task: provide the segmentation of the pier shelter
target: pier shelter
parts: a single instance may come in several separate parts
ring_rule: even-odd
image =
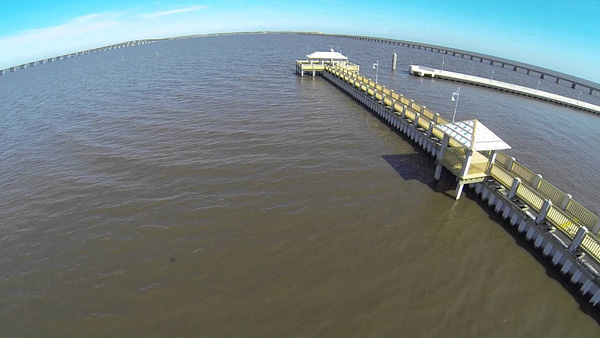
[[[489,175],[489,171],[495,159],[497,150],[510,149],[511,147],[490,130],[482,123],[475,119],[471,120],[437,125],[435,127],[444,133],[440,150],[437,154],[437,164],[434,179],[439,180],[441,176],[442,167],[444,167],[458,178],[458,182],[454,198],[459,199],[465,184],[482,182]],[[489,152],[491,156],[485,156],[480,152]],[[447,146],[450,144],[454,145],[451,147]]]
[[[306,56],[308,60],[300,60],[296,61],[296,73],[303,77],[305,73],[313,76],[322,74],[326,65],[342,67],[350,71],[359,72],[359,66],[348,61],[348,58],[340,53],[331,49],[328,51],[316,51]]]

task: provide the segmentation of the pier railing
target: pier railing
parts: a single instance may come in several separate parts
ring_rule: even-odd
[[[580,228],[584,226],[592,231],[586,233],[581,244],[582,249],[600,263],[600,238],[597,233],[599,228],[598,217],[579,203],[573,200],[570,195],[563,192],[542,178],[503,153],[499,153],[490,172],[492,177],[507,189],[511,189],[517,178],[521,180],[516,190],[516,196],[536,212],[540,213],[547,204],[547,211],[545,220],[568,237],[573,240]]]
[[[577,222],[585,226],[596,233],[600,230],[600,225],[598,216],[573,199],[570,195],[562,191],[533,171],[525,167],[514,159],[499,151],[496,158],[495,164],[507,169],[513,175],[521,179],[522,183],[529,186],[546,199],[551,201],[554,205],[559,207]]]
[[[495,159],[494,163],[479,163],[479,170],[487,169],[491,177],[503,186],[505,191],[515,190],[513,198],[519,199],[538,215],[545,212],[544,220],[557,229],[570,239],[573,240],[581,227],[585,227],[591,231],[585,233],[580,247],[600,264],[600,238],[597,234],[600,229],[600,222],[598,216],[573,199],[569,194],[565,193],[528,168],[502,152],[498,152]],[[450,121],[394,91],[352,71],[338,67],[326,66],[324,71],[331,73],[339,78],[389,107],[393,113],[409,122],[417,121],[417,125],[428,131],[440,140],[443,138],[443,132],[434,126],[438,124],[446,124]],[[451,141],[444,155],[444,161],[455,165],[457,170],[463,165],[459,158],[460,144]],[[481,155],[490,157],[490,153]]]

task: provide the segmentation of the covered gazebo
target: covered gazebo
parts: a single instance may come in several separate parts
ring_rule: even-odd
[[[307,55],[307,58],[310,63],[328,63],[332,65],[339,64],[343,64],[347,62],[348,58],[340,53],[331,49],[328,51],[316,51],[312,53]]]
[[[464,185],[483,181],[488,175],[488,166],[495,161],[496,151],[506,149],[512,148],[482,123],[475,119],[471,120],[437,125],[435,127],[444,133],[441,148],[437,155],[437,164],[434,178],[439,181],[441,174],[442,166],[455,175],[458,179],[455,195],[456,200],[460,198]],[[491,151],[491,156],[487,157],[480,153],[483,151],[487,152]]]

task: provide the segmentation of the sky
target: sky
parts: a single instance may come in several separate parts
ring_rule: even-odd
[[[535,0],[473,1],[404,0],[380,1],[312,0],[246,1],[152,0],[1,0],[0,5],[0,69],[44,58],[131,40],[209,33],[245,31],[319,31],[325,33],[364,35],[420,42],[467,50],[506,58],[547,68],[600,83],[600,0],[542,1]]]

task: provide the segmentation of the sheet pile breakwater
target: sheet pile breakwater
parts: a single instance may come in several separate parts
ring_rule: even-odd
[[[494,153],[489,152],[483,155],[488,157],[486,171],[488,175],[484,181],[468,184],[471,189],[497,213],[537,248],[565,275],[569,276],[570,281],[579,287],[580,292],[594,305],[600,303],[600,240],[597,235],[600,228],[600,222],[598,217],[553,185],[512,158],[501,152]],[[438,128],[451,123],[438,114],[392,90],[342,66],[325,65],[322,76],[361,103],[432,156],[437,157],[441,149],[444,133]],[[453,139],[448,144],[451,149],[461,147]]]

